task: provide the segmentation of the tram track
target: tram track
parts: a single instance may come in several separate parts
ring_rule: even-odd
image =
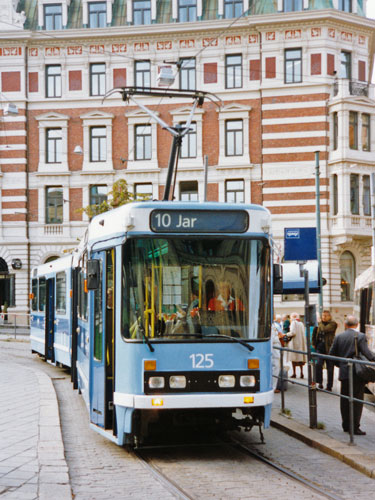
[[[311,481],[299,475],[275,462],[240,442],[231,438],[230,445],[242,453],[249,456],[253,457],[272,468],[294,480],[297,481],[317,493],[331,500],[343,500],[342,498],[332,493],[327,491],[319,486],[315,484]]]
[[[172,494],[178,498],[182,500],[195,500],[195,497],[191,496],[186,492],[166,475],[154,464],[153,464],[151,460],[144,456],[140,450],[133,449],[131,452],[152,475]]]
[[[167,472],[163,471],[161,466],[156,465],[157,457],[149,458],[146,453],[158,450],[163,451],[204,448],[207,450],[209,448],[230,448],[235,451],[257,460],[282,475],[310,490],[315,494],[319,495],[319,498],[326,498],[330,500],[343,500],[343,497],[339,496],[310,480],[281,465],[232,437],[228,441],[225,441],[213,443],[199,444],[174,445],[142,447],[131,451],[138,460],[140,460],[144,467],[151,472],[156,479],[161,482],[166,489],[177,498],[191,500],[198,498],[197,496],[189,493],[185,490],[173,480],[171,480]]]

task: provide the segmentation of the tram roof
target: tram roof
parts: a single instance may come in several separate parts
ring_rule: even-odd
[[[96,216],[92,220],[88,229],[88,240],[89,244],[104,238],[117,237],[125,236],[125,234],[146,233],[152,234],[150,227],[149,218],[150,213],[154,210],[172,210],[176,211],[180,210],[193,212],[197,210],[204,211],[245,211],[249,214],[250,222],[249,228],[246,234],[255,233],[266,233],[265,228],[270,228],[271,224],[271,215],[268,209],[262,206],[253,204],[239,204],[212,202],[181,202],[146,201],[130,203]]]
[[[357,291],[363,288],[367,288],[370,284],[375,282],[375,266],[371,266],[368,268],[363,272],[359,275],[357,277],[355,281],[355,291]]]
[[[68,255],[44,264],[42,264],[33,269],[32,276],[34,278],[40,276],[44,276],[55,273],[63,271],[72,267],[72,258],[73,258],[71,254]]]

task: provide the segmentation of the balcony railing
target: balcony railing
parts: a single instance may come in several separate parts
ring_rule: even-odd
[[[49,224],[44,226],[44,234],[47,235],[62,235],[63,233],[63,225],[57,225]]]
[[[344,89],[347,89],[348,95],[355,96],[364,96],[368,97],[369,93],[369,84],[357,81],[344,79],[341,79],[334,82],[333,87],[333,96],[338,96],[340,87],[342,88],[342,93],[346,93]]]

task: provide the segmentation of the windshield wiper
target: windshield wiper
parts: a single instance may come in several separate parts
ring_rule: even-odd
[[[231,340],[239,343],[245,347],[250,351],[253,351],[255,348],[240,338],[227,335],[215,334],[189,334],[189,336],[192,336],[196,338],[222,338]]]
[[[146,340],[145,341],[151,352],[154,352],[155,350],[149,339],[146,335],[144,330],[143,327],[140,326],[140,330],[144,340]]]

